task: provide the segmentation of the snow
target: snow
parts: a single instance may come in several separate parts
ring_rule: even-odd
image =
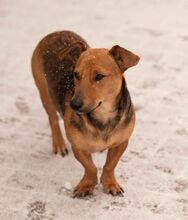
[[[66,182],[65,184],[65,188],[69,190],[73,189],[72,188],[72,186],[70,182]]]
[[[92,219],[163,220],[188,220],[188,214],[188,56],[188,12],[188,2],[184,0],[145,0],[109,1],[79,0],[47,0],[43,1],[29,0],[0,0],[0,40],[1,44],[0,63],[0,98],[1,102],[0,117],[0,219],[6,220],[21,219],[33,220]],[[94,192],[94,196],[83,199],[72,199],[72,189],[80,180],[83,170],[72,154],[69,144],[69,156],[64,158],[52,154],[51,135],[46,115],[40,101],[38,93],[31,75],[30,61],[33,50],[39,40],[47,34],[59,30],[71,30],[81,35],[93,47],[111,48],[114,44],[118,44],[132,51],[141,57],[139,64],[125,73],[126,80],[134,103],[137,109],[137,122],[135,130],[127,150],[121,159],[116,170],[117,178],[125,191],[125,196],[119,199],[103,193],[101,185],[99,183]],[[99,177],[105,160],[106,152],[94,154],[94,159],[99,170]]]

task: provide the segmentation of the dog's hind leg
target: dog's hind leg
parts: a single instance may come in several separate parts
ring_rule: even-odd
[[[49,92],[48,86],[42,67],[41,68],[40,58],[37,59],[37,57],[36,52],[35,52],[32,58],[32,70],[36,85],[37,85],[40,95],[42,103],[48,115],[50,125],[52,134],[52,137],[53,151],[56,155],[58,152],[63,156],[65,156],[68,152],[60,129],[58,116],[53,102]]]
[[[50,96],[48,91],[45,91],[45,94],[40,94],[43,105],[48,115],[50,125],[52,134],[52,137],[53,151],[55,154],[59,153],[63,156],[65,156],[68,152],[60,129],[58,116],[55,109],[54,104],[53,104]]]

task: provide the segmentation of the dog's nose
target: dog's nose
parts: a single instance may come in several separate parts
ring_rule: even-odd
[[[79,97],[78,98],[74,98],[70,103],[72,109],[78,111],[83,105],[82,99]]]

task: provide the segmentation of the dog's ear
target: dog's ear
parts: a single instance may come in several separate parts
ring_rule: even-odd
[[[127,50],[123,48],[118,45],[116,45],[112,47],[109,51],[111,55],[112,55],[122,72],[123,72],[129,68],[136,65],[139,62],[140,58],[140,57]]]

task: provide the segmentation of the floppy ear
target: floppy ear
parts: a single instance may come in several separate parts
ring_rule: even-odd
[[[110,53],[113,57],[121,70],[123,72],[129,68],[136,65],[139,62],[140,58],[140,57],[127,50],[123,48],[118,45],[116,45],[112,47],[109,52],[110,52]]]

